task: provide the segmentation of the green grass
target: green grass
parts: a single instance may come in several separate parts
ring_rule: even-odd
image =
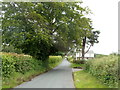
[[[46,72],[47,71],[48,71],[55,67],[62,62],[58,62],[57,64],[53,64],[55,65],[51,67],[53,68],[49,68],[45,69],[47,68],[42,68],[42,71],[41,69],[39,70],[26,72],[25,74],[18,73],[14,73],[14,75],[10,78],[7,79],[7,78],[2,82],[3,84],[3,86],[1,87],[6,88],[12,88],[17,86],[18,85],[22,84],[23,82],[30,81],[30,80],[38,75],[39,75]]]
[[[84,67],[84,64],[80,64],[72,63],[71,66],[72,68],[77,67]]]
[[[7,78],[2,82],[3,84],[3,88],[12,88],[23,83],[24,82],[29,81],[36,76],[41,74],[45,72],[45,68],[43,71],[30,71],[25,73],[24,75],[19,73],[14,73],[14,76],[10,78],[7,79]]]
[[[102,82],[104,84],[110,87],[111,88],[118,88],[118,69],[119,71],[118,67],[119,69],[118,64],[118,56],[116,55],[107,55],[109,56],[105,56],[100,58],[95,58],[87,61],[86,65],[85,66],[85,70],[92,75]]]
[[[30,80],[38,75],[39,75],[48,71],[60,64],[62,61],[62,57],[60,56],[50,56],[48,62],[47,61],[42,63],[45,63],[40,67],[42,68],[36,67],[38,69],[28,71],[23,74],[19,72],[15,72],[9,77],[11,78],[1,77],[3,78],[2,83],[2,88],[13,88],[17,86],[18,85],[22,84],[23,82],[30,81]]]
[[[73,57],[69,56],[68,55],[67,60],[72,63],[73,63],[74,60]]]
[[[98,80],[94,77],[88,73],[82,70],[83,71],[80,71],[74,72],[74,83],[76,88],[109,88],[109,87],[104,85],[100,82],[98,81],[100,80]]]

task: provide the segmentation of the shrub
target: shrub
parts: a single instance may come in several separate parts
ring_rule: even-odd
[[[92,74],[94,76],[95,76],[102,82],[110,87],[117,87],[118,83],[118,57],[113,55],[109,55],[111,56],[106,56],[101,58],[97,58],[92,60],[88,60],[86,64],[85,65],[85,70]]]
[[[85,64],[86,61],[84,60],[74,60],[73,63],[80,64]]]
[[[34,58],[29,55],[20,54],[12,53],[4,53],[6,52],[2,53],[0,51],[0,56],[3,56],[1,57],[0,58],[1,60],[2,58],[2,75],[3,85],[2,83],[3,88],[13,88],[13,87],[18,85],[19,84],[20,84],[25,81],[30,79],[35,76],[41,73],[43,73],[53,68],[59,64],[62,60],[62,57],[60,56],[49,56],[49,59],[47,60],[41,61],[43,60],[38,60]]]
[[[24,74],[24,73],[29,71],[31,68],[31,64],[30,66],[31,62],[32,60],[33,62],[33,58],[31,56],[27,55],[12,53],[4,53],[0,54],[2,55],[2,73],[3,77],[5,77],[9,78],[12,74],[12,73],[17,72]]]
[[[61,56],[49,56],[49,63],[52,64],[59,62],[62,58]]]
[[[14,72],[16,72],[24,74],[27,72],[29,72],[31,70],[42,70],[43,67],[45,70],[47,70],[54,67],[55,66],[62,60],[62,57],[60,56],[49,56],[49,59],[44,61],[40,60],[37,60],[28,55],[21,54],[11,53],[0,53],[1,56],[2,54],[2,73],[3,77],[9,78]]]
[[[72,56],[68,56],[67,59],[69,62],[73,63],[74,59]]]
[[[12,52],[21,54],[22,52],[22,50],[14,47],[13,45],[3,45],[2,50],[2,52]]]
[[[68,56],[67,59],[69,62],[77,64],[85,64],[86,61],[82,59],[78,60],[75,60],[75,58],[71,56]]]
[[[5,55],[3,55],[2,58],[3,62],[2,60],[2,76],[5,77],[10,77],[11,75],[11,73],[12,75],[15,70],[15,68],[14,64],[15,64],[14,60],[11,56]]]

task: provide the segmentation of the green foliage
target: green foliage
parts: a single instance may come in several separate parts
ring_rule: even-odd
[[[3,43],[12,45],[16,48],[17,48],[21,49],[23,53],[31,55],[35,58],[39,59],[40,60],[46,60],[48,57],[50,55],[59,51],[60,51],[64,52],[69,50],[69,47],[73,47],[74,46],[73,42],[74,40],[77,45],[81,45],[82,39],[85,35],[84,36],[84,31],[86,31],[86,33],[90,34],[92,29],[91,26],[92,21],[88,18],[85,17],[85,15],[90,13],[90,11],[86,8],[84,8],[80,6],[81,2],[70,2],[43,2],[37,3],[29,2],[3,2],[2,5],[2,11],[4,11],[4,14],[2,19],[3,27],[2,26],[3,34]],[[51,51],[51,47],[53,48]]]
[[[32,60],[28,59],[30,60],[23,60],[25,59],[22,60],[17,58],[13,58],[17,61],[16,62],[14,66],[15,66],[15,71],[18,72],[22,73],[22,74],[26,73],[26,72],[31,70],[35,68],[31,67],[35,65],[35,64],[30,65]],[[36,62],[36,60],[33,61]],[[37,65],[37,64],[36,63],[36,65]]]
[[[52,55],[58,56],[62,56],[62,58],[65,54],[66,53],[62,52],[59,51],[55,53]]]
[[[35,59],[30,56],[22,54],[10,53],[3,53],[2,56],[2,66],[3,64],[2,71],[3,77],[5,77],[9,78],[14,72],[18,72],[24,74],[27,72],[29,72],[31,70],[36,70],[40,69],[44,66],[44,69],[45,68],[47,69],[48,67],[51,68],[51,65],[54,65],[52,64],[56,65],[56,63],[62,60],[62,57],[60,56],[51,56],[48,58],[50,59],[43,62]],[[48,63],[48,65],[49,66],[45,66],[46,65],[47,65],[46,63]]]
[[[60,56],[49,56],[49,61],[48,61],[50,69],[51,68],[52,68],[56,66],[56,63],[59,63],[62,59],[62,57]]]
[[[92,31],[91,35],[89,36],[88,37],[88,43],[90,43],[93,47],[94,43],[98,43],[99,42],[98,39],[100,32],[101,31]]]
[[[116,56],[120,55],[116,52],[114,52],[109,55],[114,55]]]
[[[62,61],[62,57],[60,56],[49,56],[49,59],[44,61],[37,60],[32,57],[33,56],[21,54],[11,53],[0,53],[0,56],[3,56],[1,57],[2,61],[2,73],[3,85],[3,89],[4,87],[11,88],[12,88],[17,85],[27,80],[28,78],[28,80],[33,76],[37,74],[37,75],[41,73],[43,73],[53,68],[57,65]],[[27,75],[28,74],[30,75]],[[10,81],[11,80],[13,81]]]
[[[8,78],[13,74],[15,73],[13,72],[18,72],[23,73],[23,74],[31,69],[30,64],[29,66],[31,59],[32,61],[32,58],[28,56],[25,56],[21,54],[22,55],[18,54],[20,55],[13,53],[3,53],[1,54],[2,56],[2,76]]]
[[[0,51],[5,52],[12,52],[20,54],[22,53],[22,50],[14,47],[13,45],[3,45],[2,48],[2,50]]]
[[[15,64],[14,60],[11,56],[5,55],[7,56],[2,56],[2,75],[3,77],[7,77],[10,78],[11,74],[13,74],[15,72],[15,68],[14,64]]]
[[[85,30],[85,35],[83,39],[82,46],[82,59],[84,59],[85,54],[90,50],[91,46],[92,46],[96,43],[99,43],[98,39],[100,32],[101,31],[92,31],[93,28],[90,26],[91,27],[87,29],[90,29],[89,35]],[[88,50],[86,52],[85,49],[87,43]],[[89,24],[88,25],[89,27]]]
[[[69,62],[76,64],[84,64],[86,61],[82,59],[78,60],[74,60],[76,59],[70,56],[68,56],[67,59]]]
[[[120,65],[119,67],[120,63],[120,54],[118,54],[118,78],[120,83]]]
[[[95,54],[95,58],[101,58],[105,56],[106,56],[108,55],[99,54]]]
[[[74,62],[74,58],[70,56],[69,57],[68,55],[67,60],[72,63]]]
[[[118,87],[118,56],[113,55],[109,55],[109,56],[102,57],[100,58],[96,58],[92,60],[88,60],[85,66],[86,70],[87,71],[94,76],[95,76],[103,83],[109,86],[110,87]]]
[[[84,64],[80,64],[72,63],[71,66],[72,68],[77,67],[79,67],[84,68]]]
[[[74,60],[73,63],[80,64],[85,64],[86,61],[82,59],[78,60]]]
[[[74,79],[75,87],[78,88],[83,88],[88,89],[86,88],[93,90],[91,89],[98,88],[95,90],[100,90],[104,88],[109,88],[109,87],[100,82],[100,81],[90,74],[86,72],[83,70],[75,72],[74,73]],[[99,88],[101,89],[98,89]]]

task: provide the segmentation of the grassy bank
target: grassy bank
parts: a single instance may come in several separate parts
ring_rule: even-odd
[[[74,72],[74,77],[75,81],[74,82],[76,87],[79,88],[118,88],[118,74],[120,79],[120,74],[118,72],[118,56],[116,55],[107,55],[105,56],[97,57],[93,59],[88,59],[90,60],[85,61],[85,63],[81,64],[81,60],[80,62],[79,60],[75,62],[73,58],[72,57],[68,57],[68,61],[72,63],[71,66],[72,67],[82,67],[83,71]],[[119,60],[120,62],[120,59]]]
[[[58,65],[62,61],[62,57],[60,56],[49,56],[49,59],[44,61],[34,59],[34,58],[28,55],[21,54],[11,53],[0,53],[2,60],[2,80],[3,78],[2,83],[2,88],[12,88],[26,81],[28,81],[32,79],[34,77],[42,73],[46,72],[51,69]]]
[[[88,73],[83,70],[81,71],[74,72],[74,83],[76,88],[108,88],[108,87],[99,82],[100,81],[95,78],[95,77]]]
[[[84,64],[80,64],[72,63],[71,66],[72,68],[79,67],[83,68],[84,70],[85,65]]]
[[[95,77],[101,82],[105,85],[109,86],[111,88],[117,88],[118,86],[118,56],[116,55],[108,55],[110,56],[100,57],[102,58],[97,58],[90,60],[89,59],[85,65],[85,70],[93,76]]]

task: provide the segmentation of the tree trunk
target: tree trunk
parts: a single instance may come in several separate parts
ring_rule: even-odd
[[[85,47],[86,39],[86,35],[83,40],[82,49],[82,59],[84,59],[85,51]]]
[[[90,49],[92,45],[90,45],[88,49],[85,53],[86,54]]]

